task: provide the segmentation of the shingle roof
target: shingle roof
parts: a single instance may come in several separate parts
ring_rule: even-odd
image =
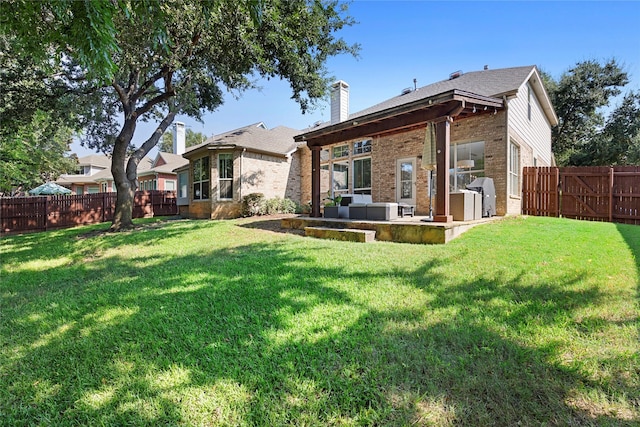
[[[294,142],[294,136],[300,133],[301,131],[283,126],[279,126],[272,129],[266,129],[262,123],[257,123],[243,127],[209,138],[202,144],[189,148],[185,154],[199,149],[206,146],[210,147],[231,145],[251,150],[272,153],[281,155],[285,155],[295,150],[300,143]]]
[[[99,165],[107,167],[91,175],[67,174],[61,174],[55,182],[59,184],[64,184],[68,185],[73,183],[80,184],[91,184],[103,180],[112,180],[113,178],[111,172],[111,159],[104,155],[99,155],[94,155],[85,156],[79,159],[80,165]],[[151,158],[145,156],[139,164],[137,169],[138,173],[150,170],[153,162]],[[105,158],[108,163],[105,164]]]
[[[456,78],[445,80],[424,86],[405,94],[399,95],[365,109],[349,115],[348,120],[354,119],[424,99],[429,98],[454,90],[459,90],[487,97],[502,97],[502,95],[517,91],[529,76],[536,66],[526,66],[489,70],[477,71],[465,73]],[[317,126],[304,131],[308,132],[330,126],[330,122],[325,122]]]
[[[85,156],[78,158],[78,162],[80,166],[97,166],[106,168],[110,168],[111,164],[111,160],[108,156],[101,154],[93,154]]]

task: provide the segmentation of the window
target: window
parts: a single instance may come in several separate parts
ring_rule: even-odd
[[[509,194],[512,196],[520,196],[519,181],[520,162],[519,147],[511,141],[510,147],[509,164]]]
[[[371,158],[370,157],[366,158],[361,158],[353,160],[353,170],[354,168],[353,177],[353,192],[356,194],[371,194]]]
[[[465,187],[478,177],[484,177],[484,141],[475,142],[451,145],[450,166],[450,190],[455,191],[465,189]]]
[[[361,154],[370,153],[372,148],[371,145],[371,140],[363,140],[365,141],[355,142],[353,146],[353,154],[356,155]]]
[[[233,199],[233,155],[230,153],[223,153],[218,156],[219,184],[219,199],[224,200],[229,200]]]
[[[349,166],[348,162],[337,162],[333,163],[332,174],[332,188],[334,192],[343,193],[348,191],[349,175]]]
[[[348,193],[361,194],[371,194],[372,188],[372,180],[371,157],[362,155],[372,152],[372,141],[368,139],[355,142],[351,144],[343,144],[329,147],[326,149],[321,150],[320,157],[321,164],[320,169],[321,187],[324,192],[329,191],[331,198],[338,194]]]
[[[167,191],[174,191],[176,188],[176,181],[174,180],[165,180],[164,190]]]
[[[209,198],[210,178],[209,156],[194,160],[193,169],[193,200],[204,200]]]
[[[333,147],[332,152],[332,158],[338,158],[347,157],[349,154],[349,146],[347,145],[343,145],[341,146],[337,146]]]
[[[178,197],[180,198],[184,198],[188,197],[187,191],[188,187],[188,177],[187,172],[180,172],[178,175],[178,190],[179,188]]]

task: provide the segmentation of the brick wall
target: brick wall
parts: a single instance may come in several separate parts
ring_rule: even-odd
[[[504,215],[507,211],[508,148],[507,139],[506,112],[502,111],[494,115],[485,115],[472,117],[452,124],[451,129],[451,143],[461,143],[479,141],[485,141],[485,176],[493,179],[496,192],[496,215]]]
[[[292,191],[288,186],[293,185],[290,181],[293,163],[295,163],[297,168],[297,161],[280,156],[275,156],[247,151],[243,153],[240,167],[242,171],[242,178],[235,181],[241,185],[240,200],[245,196],[251,193],[262,193],[268,199],[276,197],[284,198],[288,196],[287,191],[288,189],[292,199],[299,199],[299,178],[296,179],[298,183],[298,191]]]

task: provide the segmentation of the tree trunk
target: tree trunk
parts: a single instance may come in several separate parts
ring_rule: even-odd
[[[135,170],[132,178],[128,172],[129,168],[125,168],[125,163],[127,156],[127,149],[133,136],[136,125],[135,118],[126,120],[120,133],[116,139],[113,150],[111,170],[116,188],[117,194],[116,204],[114,216],[110,230],[116,232],[133,228],[133,214],[132,214],[135,192],[137,188],[137,177]]]
[[[138,188],[137,169],[139,163],[158,142],[168,127],[174,120],[176,112],[171,110],[165,117],[148,140],[127,159],[127,149],[133,136],[136,125],[135,119],[126,120],[120,135],[116,139],[113,152],[111,169],[117,192],[117,198],[114,216],[110,231],[120,231],[133,228],[133,208],[135,192]]]

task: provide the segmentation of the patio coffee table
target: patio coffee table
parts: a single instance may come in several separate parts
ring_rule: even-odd
[[[398,205],[398,216],[403,217],[406,215],[408,215],[412,217],[414,216],[414,207],[415,206],[402,203]]]

